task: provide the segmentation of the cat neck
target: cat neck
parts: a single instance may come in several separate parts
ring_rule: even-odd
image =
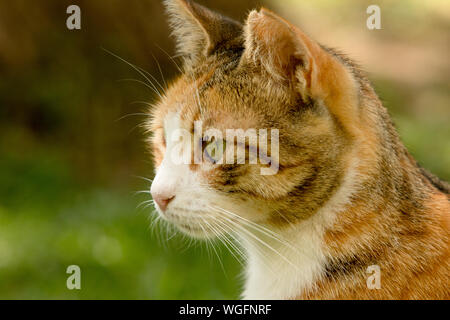
[[[243,245],[247,253],[246,281],[243,298],[248,299],[288,299],[293,298],[314,287],[314,283],[319,280],[326,270],[327,257],[324,245],[324,238],[326,230],[332,227],[336,219],[336,215],[343,210],[350,204],[352,195],[357,194],[360,179],[357,169],[359,164],[356,158],[352,158],[349,169],[344,177],[341,185],[335,194],[314,215],[299,223],[290,225],[281,230],[261,232],[255,230],[240,234]]]
[[[377,169],[368,174],[362,172],[364,168],[357,157],[350,156],[351,162],[339,188],[331,198],[313,215],[307,219],[280,229],[252,230],[240,235],[247,254],[246,281],[243,298],[248,299],[292,299],[302,297],[318,297],[322,298],[345,297],[349,294],[344,287],[339,285],[341,277],[351,278],[361,284],[363,293],[372,292],[367,290],[365,276],[366,268],[375,263],[382,265],[395,258],[395,254],[375,256],[372,254],[382,248],[398,248],[398,261],[402,261],[402,247],[413,246],[401,236],[406,232],[419,232],[427,228],[427,221],[437,220],[433,223],[443,225],[442,217],[435,217],[427,202],[432,194],[439,198],[440,207],[449,207],[446,196],[440,193],[421,175],[420,170],[407,154],[397,158],[391,157],[391,163],[385,167],[378,165]],[[357,268],[347,274],[340,271],[343,266],[352,265],[355,260]],[[443,239],[429,239],[445,248],[445,234],[442,230]],[[421,244],[418,238],[417,246]]]

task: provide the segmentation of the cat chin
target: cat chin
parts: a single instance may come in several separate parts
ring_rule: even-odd
[[[210,227],[207,226],[207,223],[201,224],[183,216],[186,215],[193,214],[184,209],[183,214],[177,213],[172,210],[169,212],[162,212],[159,210],[157,210],[162,219],[176,227],[179,231],[188,236],[192,238],[205,240],[208,239],[213,239],[217,237],[217,231],[213,232]]]
[[[192,238],[203,240],[216,238],[214,234],[209,232],[206,230],[196,226],[188,225],[175,224],[176,227],[183,233]]]

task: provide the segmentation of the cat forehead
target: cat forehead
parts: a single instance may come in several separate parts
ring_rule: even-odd
[[[267,127],[270,123],[275,124],[289,108],[295,104],[285,87],[278,85],[263,75],[247,70],[221,66],[211,63],[194,74],[184,73],[170,85],[163,100],[158,106],[161,111],[156,113],[156,119],[161,125],[167,115],[171,113],[170,117],[177,113],[179,117],[179,125],[187,129],[197,120],[202,120],[205,126],[213,126],[220,129],[237,128],[254,128]]]

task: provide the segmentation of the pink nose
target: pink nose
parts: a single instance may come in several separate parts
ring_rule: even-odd
[[[158,193],[152,192],[152,196],[154,200],[157,204],[159,208],[163,211],[165,211],[168,205],[175,197],[176,196],[162,193]]]

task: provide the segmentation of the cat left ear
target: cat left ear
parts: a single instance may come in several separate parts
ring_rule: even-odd
[[[232,19],[223,16],[189,0],[165,0],[164,3],[170,18],[170,23],[174,37],[176,38],[176,44],[178,55],[183,58],[185,67],[188,69],[197,63],[202,57],[206,57],[221,49],[225,50],[238,45],[238,40],[242,33],[242,25]]]

